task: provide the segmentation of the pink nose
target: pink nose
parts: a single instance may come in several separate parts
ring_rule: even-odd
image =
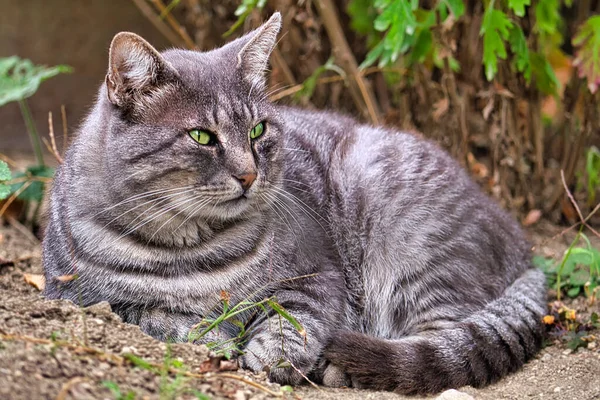
[[[251,173],[245,173],[237,175],[233,175],[241,184],[244,190],[245,191],[249,189],[255,180],[257,176],[258,175],[254,172],[249,172]]]

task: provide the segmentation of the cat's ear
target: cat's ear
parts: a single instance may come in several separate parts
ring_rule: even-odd
[[[114,37],[111,43],[109,54],[109,67],[106,79],[108,98],[115,105],[121,107],[126,105],[144,93],[150,92],[175,77],[177,73],[174,69],[148,42],[138,35],[128,32],[121,32]]]
[[[275,46],[277,41],[277,36],[281,27],[281,14],[277,12],[272,15],[270,19],[255,31],[249,34],[250,38],[238,54],[238,68],[240,68],[245,80],[254,88],[264,88],[266,81],[265,77],[268,65],[269,57]]]

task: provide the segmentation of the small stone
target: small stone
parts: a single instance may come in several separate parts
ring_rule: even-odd
[[[555,387],[553,391],[555,392],[553,393],[559,393],[561,391],[561,387]]]
[[[86,308],[86,312],[87,311],[91,314],[99,317],[102,316],[109,316],[112,314],[112,310],[110,305],[108,302],[104,301],[90,306]]]
[[[565,355],[569,355],[574,351],[570,349],[567,349],[563,351],[562,354]]]
[[[552,360],[552,356],[549,354],[548,353],[544,354],[541,358],[542,363],[543,362],[547,362],[551,360]]]
[[[127,353],[134,354],[134,355],[137,354],[137,349],[133,346],[126,346],[122,348],[120,353],[123,354]]]
[[[239,390],[235,392],[234,399],[237,400],[247,400],[247,398],[246,394],[243,390]]]
[[[474,400],[474,398],[470,395],[464,392],[461,392],[457,390],[453,389],[450,389],[443,392],[437,397],[436,396],[435,400]]]
[[[595,349],[597,347],[597,343],[595,342],[589,342],[587,346],[588,349]]]

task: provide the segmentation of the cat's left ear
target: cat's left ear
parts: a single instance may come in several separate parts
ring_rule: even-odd
[[[241,70],[245,80],[254,88],[264,88],[266,83],[266,74],[269,58],[277,42],[277,36],[281,27],[281,14],[277,12],[272,15],[270,19],[254,32],[250,33],[251,37],[238,54],[238,66]]]

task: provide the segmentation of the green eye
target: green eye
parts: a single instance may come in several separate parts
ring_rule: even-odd
[[[255,126],[251,131],[250,133],[250,137],[251,139],[255,139],[262,135],[264,131],[264,122],[261,122]]]
[[[193,139],[197,142],[202,145],[207,145],[211,144],[212,141],[213,143],[213,138],[211,134],[205,131],[196,129],[195,129],[188,131],[188,133],[192,139]]]

